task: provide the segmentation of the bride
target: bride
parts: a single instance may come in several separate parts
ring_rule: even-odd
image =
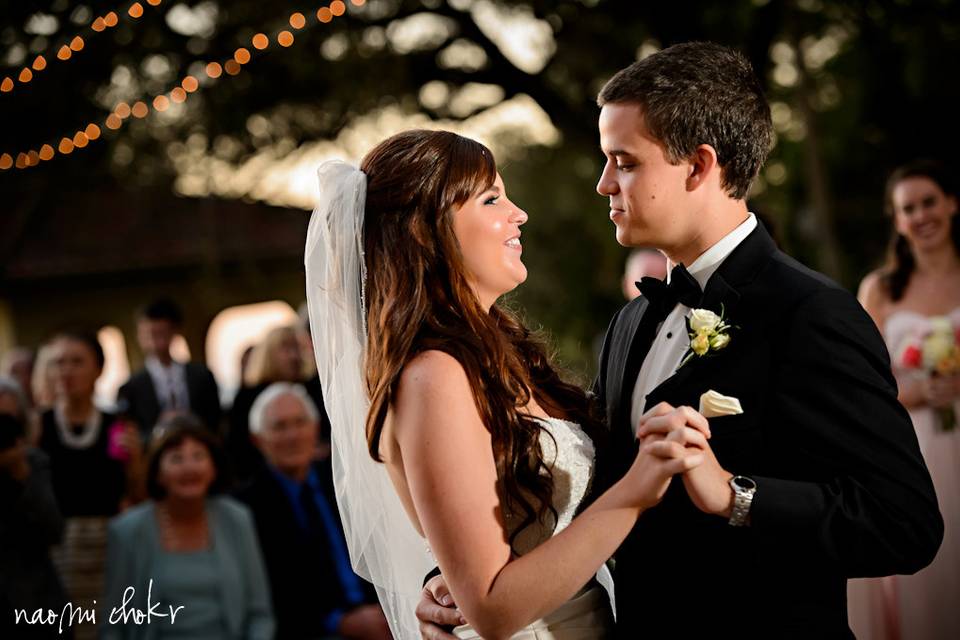
[[[508,199],[491,152],[478,142],[448,132],[415,130],[394,135],[369,152],[358,169],[336,161],[320,167],[321,201],[310,222],[305,259],[309,310],[317,360],[331,425],[336,489],[355,571],[375,584],[395,637],[419,637],[414,612],[424,575],[438,565],[462,614],[457,637],[587,639],[609,637],[613,619],[612,603],[597,581],[612,589],[604,565],[643,511],[659,502],[673,475],[700,465],[706,434],[688,428],[679,438],[643,444],[629,472],[586,507],[603,428],[590,396],[562,379],[543,347],[514,315],[496,302],[526,279],[520,236],[528,215]]]

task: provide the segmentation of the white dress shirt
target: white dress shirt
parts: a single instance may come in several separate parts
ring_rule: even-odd
[[[145,366],[154,384],[159,405],[163,411],[170,410],[186,410],[190,408],[190,403],[187,385],[185,366],[181,363],[174,361],[168,366],[163,365],[156,357],[148,357],[145,362]]]
[[[640,419],[645,411],[646,396],[675,372],[689,347],[689,337],[687,333],[685,319],[691,308],[678,303],[659,327],[652,344],[643,362],[633,391],[631,409],[631,424],[635,433]],[[687,269],[704,290],[709,279],[727,257],[758,225],[754,214],[749,213],[747,219],[697,258]],[[667,278],[668,283],[674,265],[668,261]]]

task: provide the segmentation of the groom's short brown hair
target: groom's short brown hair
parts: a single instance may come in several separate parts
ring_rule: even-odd
[[[706,42],[691,42],[671,46],[629,66],[612,77],[600,91],[597,101],[601,107],[609,103],[636,103],[641,107],[647,128],[665,147],[667,158],[673,164],[693,155],[698,145],[707,144],[715,149],[722,172],[722,186],[735,199],[744,199],[767,156],[772,138],[772,126],[769,106],[750,63],[741,53],[718,44]]]

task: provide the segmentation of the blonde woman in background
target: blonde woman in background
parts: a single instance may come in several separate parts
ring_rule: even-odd
[[[303,385],[321,413],[321,433],[329,433],[324,427],[327,421],[319,378],[309,369],[302,349],[297,327],[290,325],[275,328],[269,331],[261,342],[254,346],[244,373],[243,385],[236,394],[230,413],[227,440],[227,450],[236,480],[241,483],[251,478],[263,462],[261,455],[250,439],[248,419],[250,410],[257,396],[269,385],[276,382],[296,383]],[[329,444],[326,440],[318,442],[317,457],[326,457],[329,453]]]

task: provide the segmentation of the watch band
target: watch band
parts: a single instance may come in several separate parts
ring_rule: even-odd
[[[749,521],[749,513],[753,498],[755,494],[757,485],[752,479],[744,476],[735,476],[730,479],[729,483],[734,493],[734,498],[731,515],[728,522],[732,526],[746,526]]]

